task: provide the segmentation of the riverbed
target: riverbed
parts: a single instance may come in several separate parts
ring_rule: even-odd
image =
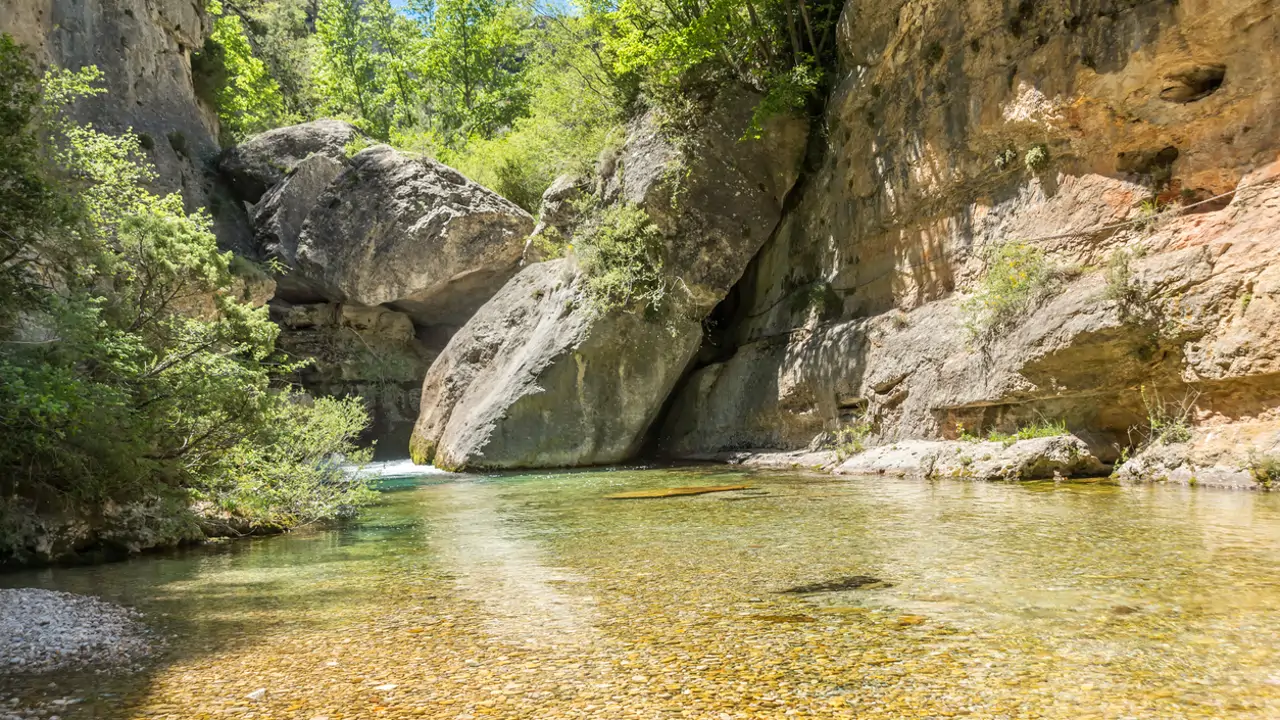
[[[94,567],[42,570],[0,576],[2,587],[32,586],[94,595],[141,611],[165,647],[138,673],[63,672],[0,679],[0,704],[55,707],[60,718],[603,718],[1280,718],[1280,495],[1153,486],[1121,487],[1103,482],[990,484],[747,472],[721,467],[542,473],[488,477],[383,473],[383,500],[350,527],[228,542]],[[610,493],[693,485],[748,485],[748,489],[663,499],[609,500]]]

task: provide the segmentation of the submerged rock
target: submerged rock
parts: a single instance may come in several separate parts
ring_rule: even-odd
[[[605,499],[649,499],[688,496],[750,489],[751,485],[722,485],[720,486],[700,486],[680,487],[633,491],[605,495]]]
[[[867,588],[885,588],[892,587],[892,584],[875,577],[863,575],[855,575],[832,580],[794,586],[777,592],[784,594],[807,594],[844,591]]]

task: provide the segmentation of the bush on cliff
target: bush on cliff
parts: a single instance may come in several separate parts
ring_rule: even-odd
[[[7,151],[0,159],[0,423],[0,498],[32,504],[37,512],[70,513],[111,503],[143,501],[167,493],[226,494],[229,485],[260,499],[277,525],[315,518],[340,505],[357,505],[368,498],[360,484],[336,483],[321,457],[348,451],[366,420],[356,401],[335,401],[300,410],[284,389],[272,385],[273,374],[292,368],[277,361],[273,348],[278,331],[263,308],[253,308],[234,299],[229,254],[219,253],[205,214],[185,212],[180,195],[157,196],[146,189],[154,171],[140,160],[139,140],[133,135],[112,136],[65,119],[61,108],[80,96],[97,93],[98,70],[52,71],[41,82],[22,50],[7,35],[0,40],[0,136]],[[0,556],[20,550],[0,547]],[[331,430],[315,434],[317,423]]]
[[[642,209],[631,205],[617,204],[595,212],[579,229],[574,238],[573,246],[580,259],[586,277],[585,288],[590,301],[597,310],[604,312],[622,309],[641,309],[651,315],[657,315],[663,311],[668,295],[668,280],[663,272],[665,249],[663,238]]]
[[[974,294],[964,302],[962,307],[967,316],[966,327],[974,339],[985,341],[991,339],[999,331],[1010,327],[1031,312],[1035,306],[1053,293],[1060,275],[1038,247],[1024,243],[1010,242],[995,247],[987,253],[985,271]]]

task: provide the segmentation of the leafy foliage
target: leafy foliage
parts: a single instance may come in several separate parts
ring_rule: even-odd
[[[602,312],[623,309],[642,308],[651,313],[661,313],[668,298],[668,282],[663,272],[665,253],[664,239],[643,210],[633,205],[617,204],[599,211],[580,227],[574,238],[574,246],[586,275],[585,289],[594,307]]]
[[[229,255],[218,252],[207,215],[185,212],[180,195],[157,196],[146,189],[155,174],[141,159],[137,136],[111,136],[63,118],[61,107],[94,89],[98,70],[52,71],[40,84],[18,46],[0,36],[0,81],[12,89],[0,97],[0,132],[11,141],[2,171],[5,284],[0,306],[9,309],[0,332],[0,424],[7,441],[0,445],[0,495],[27,498],[42,507],[82,506],[150,497],[170,489],[201,494],[226,487],[227,478],[257,478],[250,491],[274,508],[279,497],[293,497],[292,504],[318,508],[305,494],[323,488],[357,503],[365,496],[357,485],[333,486],[319,456],[350,450],[350,440],[364,423],[363,408],[355,401],[332,401],[302,413],[285,390],[271,386],[272,372],[292,369],[273,358],[277,328],[260,309],[236,301]],[[289,475],[273,474],[255,457],[267,457]],[[276,509],[278,518],[306,517],[300,509]],[[312,432],[315,424],[337,429],[325,434]]]
[[[239,16],[224,11],[221,2],[211,0],[207,9],[214,19],[210,40],[219,47],[224,75],[216,97],[221,126],[231,140],[238,141],[248,136],[281,125],[286,119],[284,101],[275,79],[268,73],[266,65],[254,55]]]
[[[638,78],[635,85],[659,103],[670,105],[671,98],[685,94],[691,81],[729,79],[766,92],[766,99],[758,109],[755,127],[772,113],[800,108],[819,86],[825,68],[834,64],[834,34],[840,3],[781,0],[661,0],[622,0],[615,8],[588,4],[586,12],[596,14],[609,28],[602,53],[619,79]]]
[[[979,436],[969,433],[963,424],[957,423],[957,438],[962,441],[969,442],[998,442],[1007,447],[1019,441],[1047,437],[1056,437],[1066,435],[1070,432],[1064,420],[1049,420],[1043,418],[1039,421],[1026,425],[1020,426],[1012,432],[1002,432],[993,428],[984,436]]]
[[[964,302],[962,307],[968,316],[966,327],[975,339],[987,340],[995,333],[1012,325],[1053,292],[1057,283],[1058,273],[1039,248],[1025,243],[1012,242],[995,247],[986,258],[986,270],[974,295]]]
[[[1191,418],[1199,393],[1186,392],[1181,399],[1174,400],[1163,397],[1158,388],[1142,386],[1139,391],[1147,416],[1147,426],[1145,430],[1142,446],[1148,446],[1156,444],[1175,444],[1189,441],[1192,437],[1191,428]]]

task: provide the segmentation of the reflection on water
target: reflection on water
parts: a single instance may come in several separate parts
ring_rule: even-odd
[[[388,477],[384,502],[353,528],[242,541],[111,565],[0,576],[5,586],[31,585],[95,594],[140,608],[170,637],[168,649],[148,674],[131,678],[65,675],[6,681],[25,702],[57,696],[81,697],[61,717],[476,717],[815,717],[1280,718],[1280,495],[1050,483],[1014,485],[834,478],[687,469],[539,474],[490,478]],[[610,501],[601,496],[627,489],[740,483],[751,490],[658,500]],[[804,595],[781,594],[782,589],[855,575],[885,580],[860,589]],[[263,701],[246,699],[257,688],[268,689]]]

